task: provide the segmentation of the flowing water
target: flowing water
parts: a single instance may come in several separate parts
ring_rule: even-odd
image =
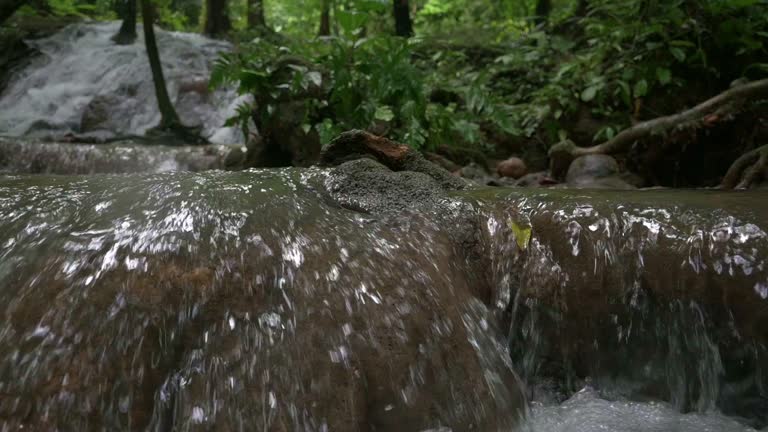
[[[200,171],[225,168],[226,157],[233,147],[225,145],[197,146],[177,146],[149,145],[127,142],[108,144],[81,144],[36,142],[28,140],[8,139],[0,138],[0,174],[84,174],[186,171]]]
[[[228,146],[186,147],[146,146],[128,142],[97,145],[50,143],[73,134],[97,138],[141,134],[159,121],[143,43],[119,47],[109,41],[119,23],[80,23],[32,44],[42,53],[0,96],[0,134],[14,138],[0,139],[0,430],[112,430],[415,431],[638,432],[751,431],[768,426],[768,197],[765,193],[476,190],[445,196],[387,216],[360,212],[366,195],[340,196],[339,173],[317,168],[223,172]],[[186,124],[200,124],[211,141],[229,145],[243,140],[236,130],[221,126],[239,101],[231,91],[209,92],[205,86],[213,59],[229,45],[196,35],[160,31],[158,37],[170,94]]]
[[[768,272],[765,253],[768,249],[766,194],[758,192],[737,194],[696,191],[597,192],[593,191],[493,191],[471,193],[489,208],[485,234],[489,239],[492,303],[504,313],[514,365],[528,385],[529,396],[541,402],[533,406],[536,430],[586,431],[597,430],[636,431],[750,430],[746,424],[762,427],[768,422],[768,354],[766,350],[768,307]],[[743,425],[716,413],[723,410]]]
[[[764,424],[766,315],[768,311],[766,211],[763,194],[476,191],[446,197],[439,205],[390,216],[377,216],[344,209],[327,186],[335,174],[322,169],[76,176],[6,176],[0,186],[0,430],[30,429],[117,430],[512,431],[747,431]],[[458,221],[473,221],[478,229],[462,244]],[[529,397],[529,421],[518,423]]]
[[[0,135],[60,138],[71,133],[100,136],[140,134],[159,123],[160,116],[155,100],[154,89],[140,25],[138,31],[141,36],[133,45],[115,45],[110,39],[119,29],[119,22],[103,23],[80,23],[71,25],[50,37],[29,42],[41,55],[15,77],[0,97]],[[239,100],[232,91],[208,91],[207,84],[212,65],[218,54],[230,48],[229,44],[193,34],[157,31],[158,45],[170,96],[183,122],[191,126],[203,125],[203,135],[214,143],[225,144],[243,142],[238,129],[224,127],[225,120],[233,114]]]
[[[0,305],[0,416],[7,430],[22,426],[33,429],[114,430],[142,429],[159,430],[326,430],[428,430],[450,425],[458,430],[510,430],[516,423],[524,403],[505,348],[495,337],[489,309],[473,297],[463,275],[449,271],[453,247],[428,216],[384,222],[333,206],[322,191],[325,173],[317,171],[275,170],[260,172],[69,177],[10,177],[0,182]]]

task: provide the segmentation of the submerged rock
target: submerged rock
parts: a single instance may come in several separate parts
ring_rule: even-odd
[[[86,106],[81,117],[79,133],[87,133],[99,130],[103,130],[112,131],[117,129],[117,125],[111,122],[111,108],[119,104],[118,95],[96,95]]]
[[[505,311],[513,355],[519,371],[529,383],[555,379],[566,392],[578,390],[586,378],[607,395],[668,401],[681,410],[707,411],[716,407],[762,427],[768,423],[768,369],[768,328],[764,324],[768,318],[768,209],[763,203],[765,196],[669,191],[647,191],[642,193],[569,191],[499,192],[484,200],[490,207],[487,231],[495,302],[500,311]]]
[[[12,178],[0,181],[0,244],[4,245],[0,267],[0,336],[0,421],[9,429],[127,429],[311,431],[421,431],[444,427],[464,431],[509,431],[515,427],[525,406],[521,390],[488,308],[472,294],[471,282],[461,270],[461,253],[429,213],[402,212],[398,217],[375,219],[331,205],[322,191],[327,175],[324,171],[274,170],[268,171],[181,173],[158,175]],[[389,173],[395,175],[438,183],[423,173]]]

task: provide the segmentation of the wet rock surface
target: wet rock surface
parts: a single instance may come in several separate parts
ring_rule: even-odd
[[[4,244],[0,269],[0,301],[4,305],[0,329],[0,421],[8,428],[229,430],[252,429],[275,431],[310,430],[357,431],[437,430],[445,426],[464,431],[509,431],[519,420],[525,401],[489,309],[473,295],[454,244],[428,213],[403,212],[397,217],[372,218],[329,204],[322,189],[329,175],[322,171],[270,171],[179,173],[158,175],[12,178],[0,181],[0,243]]]
[[[517,424],[526,405],[519,373],[529,396],[539,400],[567,400],[584,412],[600,402],[574,394],[586,382],[603,398],[669,402],[663,412],[720,410],[748,425],[767,425],[768,303],[768,209],[763,191],[741,194],[661,191],[623,192],[475,188],[397,143],[357,131],[333,142],[322,156],[334,168],[79,177],[15,176],[0,180],[0,300],[0,400],[0,423],[9,428],[235,430],[415,430],[508,431]],[[548,183],[546,172],[529,181]],[[713,431],[730,431],[731,419]]]
[[[621,177],[620,172],[619,165],[613,157],[606,155],[598,155],[588,155],[577,158],[570,164],[565,179],[567,187],[578,188],[613,189],[632,189],[635,187],[628,183]]]
[[[348,161],[359,159],[363,157],[373,158],[383,165],[394,171],[407,171],[425,174],[433,179],[446,189],[455,190],[467,187],[467,183],[461,179],[454,176],[441,167],[425,159],[420,153],[405,145],[390,140],[386,138],[377,136],[364,131],[354,130],[342,134],[322,149],[321,163],[325,165],[335,165]]]
[[[485,201],[495,207],[485,230],[489,237],[494,299],[498,308],[505,311],[512,353],[517,369],[530,384],[554,380],[566,396],[579,388],[586,378],[604,394],[641,400],[664,400],[683,411],[706,411],[716,408],[761,428],[767,423],[766,375],[768,332],[763,324],[768,317],[768,233],[768,207],[756,203],[765,198],[761,193],[728,195],[708,192],[646,191],[641,193],[584,191],[495,192]]]

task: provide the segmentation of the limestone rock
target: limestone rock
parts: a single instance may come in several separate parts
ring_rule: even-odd
[[[410,171],[422,173],[434,179],[444,188],[454,190],[466,188],[467,183],[439,166],[426,160],[419,152],[403,144],[360,130],[352,130],[341,134],[322,149],[320,160],[323,165],[332,166],[356,159],[365,158],[372,158],[394,171]]]

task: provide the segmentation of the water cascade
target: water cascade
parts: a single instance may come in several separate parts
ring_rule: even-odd
[[[764,192],[665,191],[621,192],[479,189],[448,192],[422,158],[416,171],[394,172],[367,158],[332,168],[224,171],[230,146],[184,147],[147,146],[129,142],[97,145],[50,143],[75,134],[96,139],[143,133],[159,121],[143,43],[120,47],[110,42],[118,23],[73,24],[50,38],[31,42],[43,54],[15,78],[0,100],[0,234],[0,430],[300,431],[535,432],[710,432],[754,431],[768,426],[768,207]],[[211,141],[228,145],[242,140],[237,131],[221,126],[238,102],[232,91],[210,92],[205,85],[213,59],[229,45],[195,35],[158,32],[170,92],[186,124],[200,124]],[[382,157],[398,156],[395,151],[378,150]],[[440,170],[447,183],[461,181]]]
[[[766,207],[753,205],[760,195],[637,193],[468,191],[444,196],[425,205],[376,214],[364,210],[373,202],[347,196],[334,170],[278,170],[73,177],[13,176],[0,181],[0,376],[0,422],[8,428],[103,430],[146,430],[459,431],[599,431],[748,431],[764,424],[766,277]],[[519,421],[529,403],[529,421]]]
[[[664,400],[677,411],[707,413],[720,410],[754,425],[768,424],[768,370],[768,333],[763,323],[768,316],[767,207],[763,205],[764,192],[729,195],[715,192],[645,191],[639,193],[550,191],[546,193],[507,191],[481,198],[489,210],[485,234],[489,240],[492,302],[502,313],[517,371],[527,383],[532,396],[559,399],[583,388],[596,388],[606,397],[639,401]],[[588,401],[595,394],[588,392],[573,404],[596,405]],[[526,244],[515,233],[527,232]],[[630,412],[641,408],[624,406]]]
[[[71,174],[123,173],[180,171],[200,171],[226,168],[227,156],[233,147],[227,145],[187,146],[145,145],[128,141],[109,144],[83,144],[36,142],[35,141],[0,138],[0,174]]]
[[[437,430],[448,425],[458,430],[507,431],[516,424],[525,405],[505,347],[495,338],[490,311],[474,297],[460,272],[448,272],[454,251],[447,237],[424,215],[401,221],[380,221],[333,205],[321,194],[325,173],[316,171],[276,171],[179,173],[138,176],[18,177],[0,181],[0,302],[3,306],[0,332],[0,423],[10,428],[100,430],[255,430],[274,431]]]
[[[29,42],[41,55],[15,77],[0,97],[0,135],[36,137],[59,139],[69,134],[102,137],[142,134],[159,122],[159,113],[155,99],[151,75],[142,36],[133,45],[117,45],[110,40],[120,27],[118,22],[73,24],[50,37]],[[158,31],[158,42],[169,92],[184,123],[191,126],[202,126],[204,136],[214,143],[225,144],[243,142],[238,129],[224,127],[225,120],[233,114],[239,101],[233,91],[209,91],[208,84],[211,67],[218,54],[229,48],[229,44],[193,34]]]

